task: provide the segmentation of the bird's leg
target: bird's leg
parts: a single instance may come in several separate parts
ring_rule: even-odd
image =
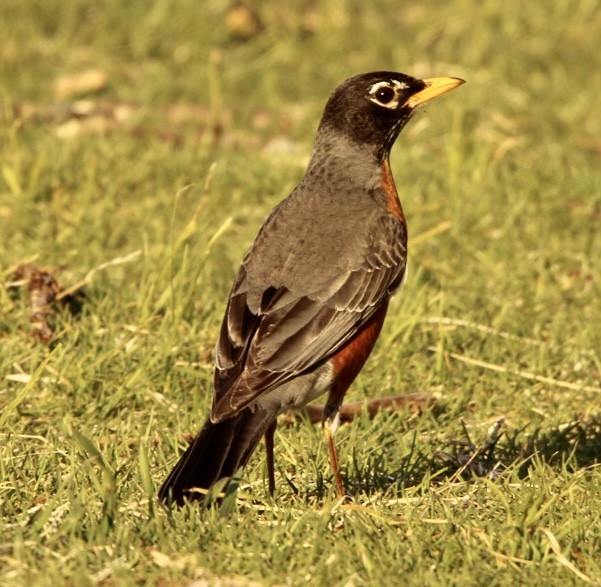
[[[265,433],[265,439],[266,457],[268,476],[268,481],[269,493],[273,496],[276,488],[275,485],[274,458],[274,436],[277,425],[277,418],[275,418]]]
[[[329,402],[325,407],[323,422],[324,433],[328,448],[330,464],[334,477],[337,496],[340,500],[346,496],[343,482],[340,473],[339,462],[334,439],[335,433],[340,423],[340,402],[330,404]]]

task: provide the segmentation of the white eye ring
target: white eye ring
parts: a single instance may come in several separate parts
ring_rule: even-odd
[[[379,106],[394,110],[399,107],[400,92],[408,87],[407,84],[391,79],[392,80],[378,82],[372,85],[369,89],[369,99]],[[393,91],[394,95],[387,101],[382,101],[377,94],[381,89],[388,89]]]

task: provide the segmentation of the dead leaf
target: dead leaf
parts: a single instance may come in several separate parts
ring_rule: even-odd
[[[105,71],[97,68],[92,68],[77,73],[65,75],[58,78],[54,83],[54,94],[59,101],[77,95],[82,95],[96,93],[105,89],[108,84],[108,76]]]
[[[57,303],[63,306],[68,306],[73,309],[75,304],[80,305],[86,293],[81,289],[77,290],[70,296],[62,296],[59,301],[59,296],[63,292],[63,288],[54,276],[54,272],[40,268],[30,262],[17,266],[13,274],[12,281],[8,284],[8,288],[26,288],[29,294],[29,319],[32,325],[31,335],[44,344],[48,344],[53,337],[54,329],[51,322],[55,312],[55,307]]]
[[[247,41],[262,32],[265,27],[257,12],[246,3],[240,1],[230,5],[225,18],[225,25],[231,39],[238,41]]]

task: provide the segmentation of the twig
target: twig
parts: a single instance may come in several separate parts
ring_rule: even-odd
[[[601,387],[584,385],[560,380],[549,377],[539,375],[526,371],[509,369],[500,365],[495,364],[472,358],[456,353],[445,351],[445,354],[449,357],[464,363],[485,369],[543,383],[554,385],[559,387],[577,391],[582,391],[594,393],[601,393]],[[436,353],[440,350],[436,347],[431,346],[427,349]]]
[[[373,418],[378,412],[383,410],[390,411],[398,411],[406,409],[414,413],[422,411],[426,407],[433,403],[433,398],[425,393],[418,392],[399,396],[393,396],[376,398],[343,404],[340,409],[340,419],[341,423],[346,423],[351,421],[360,415],[366,407],[369,418]],[[310,404],[303,408],[302,413],[306,414],[311,423],[318,423],[322,421],[324,409],[324,405]],[[283,423],[291,423],[292,419],[287,420],[283,420]]]
[[[469,456],[465,455],[456,455],[455,459],[460,465],[458,469],[452,474],[451,481],[455,480],[461,476],[468,469],[480,476],[488,476],[494,479],[497,477],[500,463],[498,462],[490,466],[493,461],[493,452],[501,436],[501,429],[505,421],[502,417],[496,423],[488,438],[482,446],[476,447],[471,440],[464,422],[461,423],[468,442],[468,447],[473,451]],[[446,457],[445,453],[440,454]],[[464,463],[459,462],[465,459]],[[483,461],[480,457],[484,457]]]
[[[450,221],[443,221],[437,225],[413,237],[411,241],[411,245],[414,246],[433,237],[438,235],[447,231],[451,228],[452,224]]]
[[[89,283],[97,272],[109,267],[132,262],[142,254],[142,250],[136,250],[128,255],[121,257],[117,257],[98,266],[89,271],[83,279],[61,292],[55,299],[60,300],[80,289]]]
[[[551,549],[557,558],[560,564],[564,566],[573,573],[581,580],[589,584],[595,584],[588,576],[583,573],[561,552],[561,548],[555,536],[546,528],[540,527],[539,529],[546,537],[549,543]]]
[[[438,317],[434,316],[418,321],[421,323],[440,325],[445,325],[462,327],[474,329],[483,333],[490,334],[510,340],[514,340],[531,344],[541,345],[540,341],[532,338],[519,336],[505,331],[498,330],[486,325],[471,321],[445,317]]]

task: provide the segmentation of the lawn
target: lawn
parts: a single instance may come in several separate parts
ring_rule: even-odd
[[[601,585],[601,235],[601,7],[596,0],[513,3],[467,0],[303,2],[288,5],[257,1],[250,10],[220,0],[133,2],[69,0],[4,1],[0,10],[0,585],[152,585],[174,587],[281,585]],[[231,281],[263,218],[301,179],[324,103],[335,85],[357,73],[388,68],[423,77],[449,75],[465,78],[467,84],[427,106],[410,122],[393,149],[391,164],[409,224],[410,278],[393,302],[377,348],[347,396],[348,403],[416,392],[426,399],[423,408],[359,415],[336,435],[350,501],[336,500],[322,430],[304,417],[286,420],[276,434],[277,494],[268,495],[264,448],[258,449],[233,494],[219,508],[167,511],[155,500],[156,490],[207,413],[211,398],[213,350]]]

